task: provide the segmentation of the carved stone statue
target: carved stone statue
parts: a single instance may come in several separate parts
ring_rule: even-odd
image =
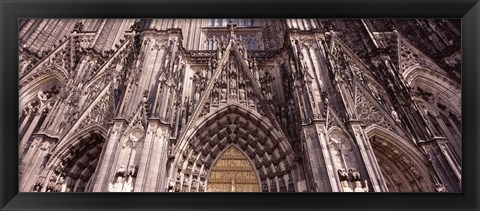
[[[224,87],[221,91],[221,100],[226,100],[226,95],[227,91]]]
[[[198,184],[198,181],[196,177],[194,177],[192,181],[191,187],[194,188],[196,188]]]
[[[349,176],[346,170],[344,169],[340,169],[337,171],[339,178],[340,182],[343,190],[343,192],[353,192],[353,191],[349,186],[349,181],[348,183],[349,177]]]
[[[204,180],[200,179],[199,186],[199,191],[203,191],[205,187],[205,185]]]
[[[369,188],[368,187],[368,183],[366,179],[365,181],[365,187],[362,187],[361,181],[355,181],[355,185],[354,192],[368,192]]]
[[[133,144],[134,147],[135,145],[139,139],[139,137],[138,139],[135,135],[131,134],[130,133],[129,137]]]
[[[244,88],[240,88],[239,90],[239,94],[240,100],[245,100],[245,92]]]
[[[230,78],[230,83],[229,81],[230,89],[232,89],[236,88],[236,82],[235,78],[231,77],[233,78]]]
[[[355,169],[353,168],[349,170],[349,175],[351,180],[354,181],[359,181],[361,180],[360,175],[360,173]]]
[[[341,139],[340,138],[336,138],[333,137],[329,138],[333,141],[330,142],[332,148],[337,149],[341,149],[343,143]]]
[[[122,192],[132,192],[133,190],[133,184],[132,186],[133,177],[131,176],[129,176],[127,182],[124,183],[122,190]]]
[[[213,97],[213,103],[214,105],[218,105],[218,95],[216,92]]]
[[[37,95],[39,99],[42,103],[46,101],[47,100],[48,100],[47,94],[46,94],[41,90],[39,90],[37,94]]]
[[[398,114],[394,109],[395,108],[391,107],[391,114],[395,121],[399,124],[401,123],[401,119],[400,121]]]

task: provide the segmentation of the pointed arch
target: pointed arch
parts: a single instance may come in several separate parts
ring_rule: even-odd
[[[88,137],[93,133],[98,134],[105,139],[106,139],[107,135],[108,135],[108,131],[105,127],[105,126],[98,123],[95,123],[77,132],[70,137],[71,138],[61,140],[56,144],[52,151],[52,156],[48,164],[47,163],[47,167],[54,165],[57,159],[67,154],[69,149],[73,146],[79,145],[81,141],[82,140]]]
[[[219,156],[213,161],[213,165],[207,174],[206,185],[207,192],[261,192],[260,178],[254,167],[252,160],[235,144],[231,144],[219,153]]]
[[[449,141],[449,143],[453,150],[455,158],[461,163],[462,158],[462,143],[461,122],[462,114],[461,109],[462,105],[461,100],[461,86],[450,79],[440,74],[425,68],[418,68],[409,75],[408,82],[417,97],[413,99],[419,107],[423,108],[420,112],[424,115],[428,122],[432,125],[435,135],[446,137]]]
[[[223,69],[228,62],[231,55],[239,62],[240,66],[239,71],[243,72],[244,75],[249,82],[254,95],[263,109],[265,109],[265,117],[268,118],[272,125],[278,130],[283,133],[282,128],[273,114],[267,101],[261,90],[259,82],[255,78],[250,70],[249,66],[246,61],[246,54],[247,54],[245,49],[241,52],[238,45],[233,36],[233,30],[232,34],[229,39],[228,44],[224,51],[219,54],[220,58],[221,57],[215,70],[207,86],[206,90],[200,99],[198,104],[195,109],[190,119],[187,123],[185,127],[186,131],[191,130],[193,124],[195,124],[200,116],[203,110],[204,106],[210,97],[216,81],[221,75]],[[185,132],[182,137],[186,135]],[[253,68],[256,69],[255,65]]]
[[[176,182],[175,191],[205,191],[206,174],[212,166],[214,160],[218,157],[219,153],[228,146],[232,144],[239,146],[241,150],[245,152],[252,161],[262,181],[262,191],[268,192],[287,191],[294,191],[293,172],[296,167],[293,151],[287,139],[265,118],[240,105],[235,104],[231,104],[207,116],[201,118],[190,131],[187,131],[186,136],[180,140],[174,154],[175,159],[170,173],[170,178]],[[191,185],[193,181],[199,182],[198,189],[191,189]]]
[[[98,103],[104,98],[108,98],[107,102],[105,102],[105,106],[108,106],[112,101],[111,90],[111,86],[112,82],[108,82],[105,86],[97,96],[92,102],[91,104],[86,107],[83,111],[80,111],[80,113],[79,117],[76,121],[72,122],[71,126],[69,128],[65,128],[69,131],[65,131],[61,134],[60,139],[70,139],[75,131],[80,129],[81,131],[84,126],[86,125],[80,125],[86,120],[90,120],[92,119],[88,119],[93,115],[95,116],[103,114],[110,112],[114,113],[113,112],[112,110],[107,110],[106,107],[102,109],[97,110],[95,114],[95,108],[102,104]],[[92,124],[99,124],[99,122],[93,121],[92,121],[88,124],[94,123]],[[102,112],[98,111],[102,110]]]
[[[457,116],[461,115],[461,86],[450,79],[440,74],[425,68],[415,68],[411,72],[404,77],[408,85],[413,89],[418,89],[416,88],[424,89],[429,88],[435,91],[435,93],[430,93],[440,97],[444,103],[448,103],[447,107],[453,110]]]
[[[327,137],[331,140],[327,140],[329,145],[332,145],[329,147],[333,148],[346,149],[351,149],[354,143],[351,142],[352,138],[348,135],[350,134],[346,133],[340,128],[336,126],[334,126],[330,128],[327,133]],[[337,146],[332,146],[334,145],[339,145]],[[339,143],[334,143],[337,142]]]
[[[29,78],[24,79],[20,79],[19,84],[20,89],[19,92],[19,106],[20,110],[31,100],[36,98],[39,91],[48,87],[57,85],[61,88],[64,88],[66,84],[65,75],[63,75],[64,70],[60,70],[64,68],[54,65],[45,68],[45,73],[38,73],[33,76]]]
[[[77,133],[68,140],[60,141],[54,148],[44,171],[41,175],[39,179],[44,178],[43,185],[41,186],[46,186],[46,192],[81,192],[88,191],[90,187],[92,176],[96,170],[97,165],[100,160],[101,154],[107,135],[107,131],[100,125],[95,124]]]
[[[373,150],[388,188],[392,192],[433,192],[434,188],[431,167],[427,159],[420,150],[411,142],[404,139],[393,132],[376,125],[373,125],[366,128],[365,131]]]

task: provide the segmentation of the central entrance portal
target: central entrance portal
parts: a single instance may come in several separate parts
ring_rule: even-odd
[[[259,192],[260,190],[259,180],[251,162],[249,160],[240,150],[233,146],[231,146],[221,155],[214,164],[212,169],[209,175],[207,183],[207,192]]]

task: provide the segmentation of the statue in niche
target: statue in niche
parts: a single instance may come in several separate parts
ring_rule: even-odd
[[[133,184],[132,186],[133,177],[131,176],[129,176],[126,183],[123,186],[122,192],[132,192],[133,190]]]
[[[264,191],[268,191],[268,181],[266,180],[264,180],[260,183],[262,183],[262,188]]]
[[[368,192],[368,183],[366,179],[365,182],[365,188],[362,187],[360,173],[354,168],[353,168],[349,170],[349,176],[351,181],[354,182],[355,185],[354,192]]]
[[[201,178],[205,178],[206,174],[206,172],[204,168],[202,171],[201,169],[200,176]]]
[[[204,181],[205,180],[200,179],[199,186],[199,190],[202,191],[203,191],[205,186]]]
[[[396,122],[399,124],[401,124],[401,120],[399,118],[398,113],[393,109],[395,108],[391,107],[391,114],[395,121]]]
[[[230,90],[230,94],[232,95],[235,95],[236,94],[235,91],[236,86],[236,82],[235,78],[231,77],[233,78],[230,78],[230,83],[229,81],[230,88],[229,86]]]
[[[186,171],[189,172],[193,171],[192,170],[192,166],[191,165],[187,165]]]
[[[48,95],[47,97],[48,92],[47,95],[44,91],[40,90],[39,90],[37,94],[37,96],[40,100],[40,102],[44,103],[47,99],[48,101]]]
[[[129,176],[134,176],[136,172],[136,167],[133,163],[132,165],[130,165],[128,173]]]
[[[123,176],[124,171],[121,171],[121,168],[120,168],[116,175],[116,179],[115,183],[110,183],[108,187],[108,191],[111,192],[121,192],[122,190],[124,175]]]
[[[353,168],[349,170],[349,175],[352,181],[360,181],[361,179],[360,180],[360,175],[358,171],[355,169]]]
[[[198,184],[197,178],[195,177],[194,176],[192,182],[191,186],[192,188],[196,188]]]
[[[340,182],[343,190],[343,192],[353,192],[353,191],[349,186],[349,181],[348,183],[349,177],[349,176],[346,170],[344,169],[340,169],[337,171],[339,178]]]
[[[240,88],[239,90],[239,94],[240,100],[245,100],[246,96],[245,98],[245,92],[244,88]]]
[[[184,188],[186,186],[188,186],[189,180],[190,179],[185,176],[183,180],[183,184]]]
[[[255,104],[253,100],[252,99],[248,100],[249,103],[247,104],[251,107],[255,106]]]
[[[190,100],[187,106],[188,106],[187,118],[191,116],[190,115],[194,114],[193,113],[194,107],[194,103],[192,99],[190,99]]]
[[[213,95],[213,103],[211,104],[216,105],[218,105],[219,101],[218,103],[218,95],[219,94],[215,93]]]
[[[221,100],[226,100],[226,96],[227,90],[224,88],[222,88],[221,93]]]

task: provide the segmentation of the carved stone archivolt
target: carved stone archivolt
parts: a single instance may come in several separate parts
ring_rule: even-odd
[[[49,170],[47,175],[50,175],[47,181],[41,177],[39,179],[38,185],[46,188],[45,192],[82,192],[86,191],[87,185],[95,171],[98,160],[105,141],[104,136],[94,132],[78,138],[78,142],[74,143],[73,145],[69,146],[67,151],[61,154],[54,153],[49,163]],[[39,187],[34,187],[35,189]]]
[[[396,192],[427,192],[433,190],[434,185],[433,184],[429,174],[424,171],[428,168],[427,166],[425,158],[420,158],[413,152],[406,151],[398,147],[398,143],[394,144],[388,139],[378,135],[370,135],[369,139],[388,187],[389,191]]]
[[[177,166],[175,175],[176,181],[178,187],[184,187],[179,189],[181,191],[192,191],[190,184],[195,177],[197,181],[209,183],[205,177],[206,173],[210,171],[214,165],[214,162],[224,149],[233,144],[237,146],[253,163],[255,170],[263,184],[267,183],[270,189],[262,189],[262,191],[277,191],[282,190],[287,191],[287,185],[282,189],[276,182],[287,179],[283,183],[288,184],[289,173],[297,167],[293,162],[293,155],[289,145],[278,136],[278,132],[272,129],[270,123],[262,121],[248,113],[249,110],[236,106],[230,106],[223,109],[219,110],[217,114],[206,120],[201,125],[194,136],[192,135],[188,145],[181,152],[176,160]],[[192,174],[193,167],[199,168],[200,173],[198,177]],[[185,182],[188,187],[191,189],[185,188]]]
[[[444,71],[435,65],[438,59],[457,70],[460,51],[430,58],[419,50],[437,46],[414,46],[396,31],[375,32],[374,21],[360,20],[350,30],[342,21],[306,19],[284,20],[255,20],[248,26],[210,26],[208,20],[169,19],[155,20],[70,20],[63,25],[51,20],[21,20],[19,58],[19,131],[20,139],[19,168],[22,180],[20,191],[76,192],[85,191],[107,191],[118,192],[141,191],[197,192],[214,191],[251,191],[276,192],[332,190],[337,191],[368,191],[369,181],[372,191],[384,191],[385,182],[391,191],[444,191],[458,185],[459,181],[441,183],[450,177],[444,162],[434,168],[423,162],[422,154],[398,137],[410,137],[412,142],[428,141],[428,135],[443,134],[449,140],[461,140],[460,84],[449,77],[459,75],[453,70]],[[448,142],[449,149],[438,148],[438,152],[461,157],[461,142]],[[373,135],[368,132],[370,127],[385,128],[385,134],[375,130]],[[439,179],[432,184],[429,176],[437,171]],[[435,122],[422,124],[422,113]],[[411,112],[402,107],[407,104],[413,98]],[[450,43],[451,34],[440,38]],[[370,144],[364,141],[369,133]],[[391,130],[398,135],[387,136]],[[437,27],[432,36],[439,34]]]

